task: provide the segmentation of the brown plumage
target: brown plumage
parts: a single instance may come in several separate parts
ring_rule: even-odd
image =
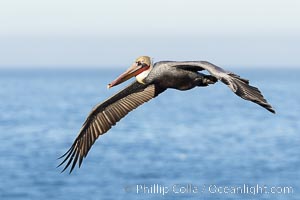
[[[83,158],[87,156],[89,150],[99,136],[105,133],[114,125],[121,119],[131,111],[139,106],[155,97],[163,91],[163,90],[153,84],[149,85],[140,84],[136,81],[127,87],[102,103],[97,105],[90,113],[87,118],[82,127],[77,137],[69,150],[63,155],[59,158],[65,157],[63,161],[59,166],[60,166],[68,160],[66,165],[63,170],[64,171],[71,164],[71,168],[70,172],[73,170],[77,162],[79,161],[79,167],[81,166]]]
[[[253,102],[265,108],[274,114],[275,112],[271,105],[265,100],[258,88],[249,85],[249,81],[233,73],[224,70],[208,62],[202,61],[187,61],[183,62],[165,61],[159,62],[152,65],[149,56],[143,56],[138,58],[128,70],[107,86],[109,88],[119,84],[135,76],[137,80],[105,101],[95,106],[88,116],[71,147],[65,154],[59,157],[64,159],[59,166],[66,164],[62,171],[65,171],[70,165],[70,174],[78,162],[79,168],[84,158],[86,157],[91,147],[99,136],[105,133],[121,119],[131,111],[146,102],[154,98],[168,88],[172,88],[180,90],[188,90],[198,86],[207,86],[215,83],[219,80],[226,84],[234,93],[242,98]],[[197,71],[207,70],[211,75],[202,74]]]

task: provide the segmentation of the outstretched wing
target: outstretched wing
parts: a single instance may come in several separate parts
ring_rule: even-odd
[[[75,166],[79,159],[79,168],[81,165],[84,157],[86,157],[91,147],[99,136],[105,133],[122,118],[126,115],[131,111],[144,103],[155,97],[159,94],[165,90],[160,88],[156,85],[152,84],[148,85],[141,84],[136,81],[130,85],[105,101],[95,106],[88,116],[81,129],[77,137],[72,145],[68,151],[63,155],[59,158],[65,158],[58,167],[66,163],[66,164],[62,172],[65,171],[71,164],[70,174]]]
[[[196,71],[206,70],[213,76],[224,83],[237,95],[246,100],[252,101],[253,102],[263,107],[273,113],[275,113],[275,111],[269,103],[264,98],[259,89],[253,86],[249,85],[249,80],[242,78],[239,76],[233,73],[226,71],[223,69],[211,63],[204,61],[194,61],[176,62],[171,61],[167,62],[162,63],[164,64],[180,68],[187,70]]]

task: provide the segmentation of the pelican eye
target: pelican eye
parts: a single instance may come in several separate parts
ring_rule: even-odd
[[[137,66],[139,66],[143,64],[139,61],[136,62]]]

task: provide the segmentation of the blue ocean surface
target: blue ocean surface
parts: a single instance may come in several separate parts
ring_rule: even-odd
[[[80,169],[76,168],[72,174],[60,173],[63,168],[55,168],[61,161],[56,159],[63,154],[71,145],[87,115],[94,106],[118,91],[128,83],[107,90],[105,86],[120,74],[123,70],[93,70],[89,69],[73,70],[0,70],[0,200],[61,200],[70,199],[74,200],[85,199],[94,200],[117,199],[213,199],[232,199],[236,200],[265,199],[280,200],[285,199],[300,200],[300,78],[300,69],[257,69],[233,69],[236,73],[251,80],[251,84],[257,86],[277,112],[275,115],[253,103],[245,101],[233,94],[227,86],[221,83],[207,87],[181,92],[174,90],[168,90],[155,99],[134,110],[107,133],[98,139],[92,148]]]

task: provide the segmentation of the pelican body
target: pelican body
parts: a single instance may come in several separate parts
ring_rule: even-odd
[[[152,64],[149,56],[141,56],[133,63],[131,67],[108,85],[109,89],[135,76],[137,80],[105,101],[95,106],[90,113],[80,130],[78,135],[70,148],[65,154],[60,157],[64,159],[59,166],[66,163],[62,171],[65,171],[70,165],[70,174],[78,161],[79,168],[83,160],[87,155],[91,147],[99,136],[105,133],[122,118],[134,109],[153,98],[157,97],[161,93],[170,88],[181,90],[188,90],[197,87],[204,87],[220,81],[227,85],[236,95],[246,100],[251,101],[261,106],[274,114],[276,112],[269,103],[264,98],[258,88],[249,85],[249,80],[243,78],[233,73],[227,71],[211,63],[204,61],[185,61],[181,62],[173,61],[163,61]],[[210,76],[199,72],[204,70],[208,71]]]

